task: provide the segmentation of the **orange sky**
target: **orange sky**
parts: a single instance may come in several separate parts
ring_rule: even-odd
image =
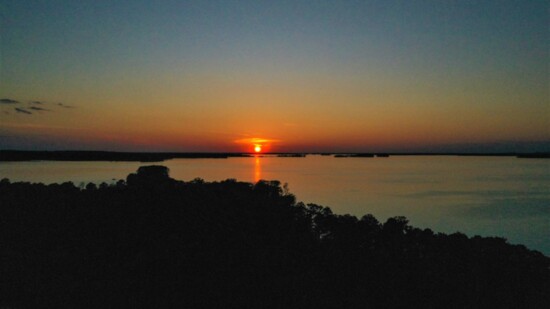
[[[427,5],[424,1],[397,1],[395,6],[387,6],[385,1],[358,3],[345,1],[324,5],[297,1],[294,6],[279,4],[253,4],[244,0],[219,5],[191,1],[179,4],[159,4],[154,11],[144,5],[131,2],[104,7],[92,1],[86,4],[95,10],[83,10],[81,2],[37,3],[31,11],[18,1],[8,1],[6,11],[10,18],[4,27],[0,73],[0,149],[77,149],[155,151],[252,151],[253,143],[237,142],[244,139],[259,138],[272,140],[264,145],[264,151],[282,152],[303,151],[418,151],[444,148],[449,145],[502,143],[507,145],[532,144],[550,146],[550,104],[548,62],[547,6],[542,3],[486,2],[474,5],[463,3],[439,3]]]

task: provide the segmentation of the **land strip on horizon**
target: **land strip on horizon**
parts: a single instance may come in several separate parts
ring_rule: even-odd
[[[0,150],[0,161],[6,162],[11,161],[116,161],[160,162],[171,159],[196,159],[200,158],[223,159],[234,157],[265,156],[292,157],[304,157],[308,155],[321,155],[332,156],[338,158],[362,158],[379,157],[402,156],[481,156],[531,158],[550,158],[550,153],[546,152],[524,153],[459,153],[455,152],[443,153],[428,152],[394,153],[381,152],[357,153],[343,153],[339,152],[333,153],[326,152],[302,153],[298,152],[294,153],[250,153],[244,152],[240,153],[206,152],[125,152],[103,151],[31,151],[9,150]]]

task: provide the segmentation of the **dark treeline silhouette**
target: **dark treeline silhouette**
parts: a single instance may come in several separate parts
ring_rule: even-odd
[[[333,214],[329,208],[295,202],[295,198],[278,181],[263,181],[253,184],[230,180],[208,183],[198,179],[186,183],[169,178],[167,167],[149,165],[115,184],[90,184],[80,189],[71,183],[51,184],[10,183],[6,178],[0,182],[0,308],[548,308],[550,291],[550,258],[519,245],[511,245],[501,238],[468,237],[459,233],[447,235],[411,227],[405,217],[394,217],[381,224],[370,214],[359,219],[353,216]]]
[[[129,161],[152,162],[160,162],[166,160],[178,158],[186,158],[190,159],[197,158],[201,158],[224,159],[230,157],[238,157],[247,156],[246,154],[236,153],[189,153],[167,152],[122,152],[100,151],[31,151],[9,150],[0,150],[0,161],[23,161],[40,160],[63,161]]]
[[[39,160],[62,161],[129,161],[152,162],[160,162],[171,159],[194,159],[199,158],[220,159],[224,159],[232,157],[243,157],[256,156],[259,154],[245,153],[235,153],[193,152],[189,153],[175,152],[123,152],[101,151],[32,151],[10,150],[0,150],[0,162],[5,161],[34,161]],[[515,156],[519,158],[550,158],[550,153],[546,152],[524,153],[431,153],[321,153],[287,153],[272,152],[260,154],[260,156],[270,155],[281,157],[305,157],[309,154],[330,155],[339,158],[364,158],[398,156],[495,156],[500,157],[511,156]]]

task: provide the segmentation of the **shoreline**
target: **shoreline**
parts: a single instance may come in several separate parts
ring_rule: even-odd
[[[283,152],[263,153],[257,154],[244,152],[240,153],[228,152],[125,152],[103,151],[33,151],[11,150],[0,150],[0,162],[29,161],[101,161],[154,162],[161,162],[172,159],[225,159],[233,157],[274,156],[278,157],[293,158],[305,157],[308,155],[316,155],[331,156],[337,158],[385,158],[393,156],[472,156],[495,157],[512,157],[532,159],[550,159],[550,152],[518,153],[465,153],[451,152],[447,153],[429,152],[393,153],[389,152],[349,153],[335,152],[331,153],[325,152],[314,152],[310,153],[294,152]]]

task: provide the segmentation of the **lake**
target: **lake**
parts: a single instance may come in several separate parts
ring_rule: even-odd
[[[413,226],[448,233],[459,231],[471,236],[475,235],[504,237],[514,244],[520,243],[550,256],[550,159],[520,159],[513,157],[414,156],[394,156],[387,158],[335,158],[331,156],[309,155],[304,158],[258,157],[248,157],[221,159],[176,159],[154,164],[169,166],[171,177],[186,181],[199,177],[207,181],[216,181],[232,178],[242,181],[277,180],[288,184],[291,193],[295,194],[298,201],[328,206],[336,213],[360,216],[370,213],[383,222],[390,216],[406,216]],[[30,162],[0,162],[0,178],[8,178],[12,181],[24,181],[49,183],[71,181],[77,184],[91,182],[114,182],[137,170],[139,166],[152,164],[135,162],[87,162],[34,161]]]

